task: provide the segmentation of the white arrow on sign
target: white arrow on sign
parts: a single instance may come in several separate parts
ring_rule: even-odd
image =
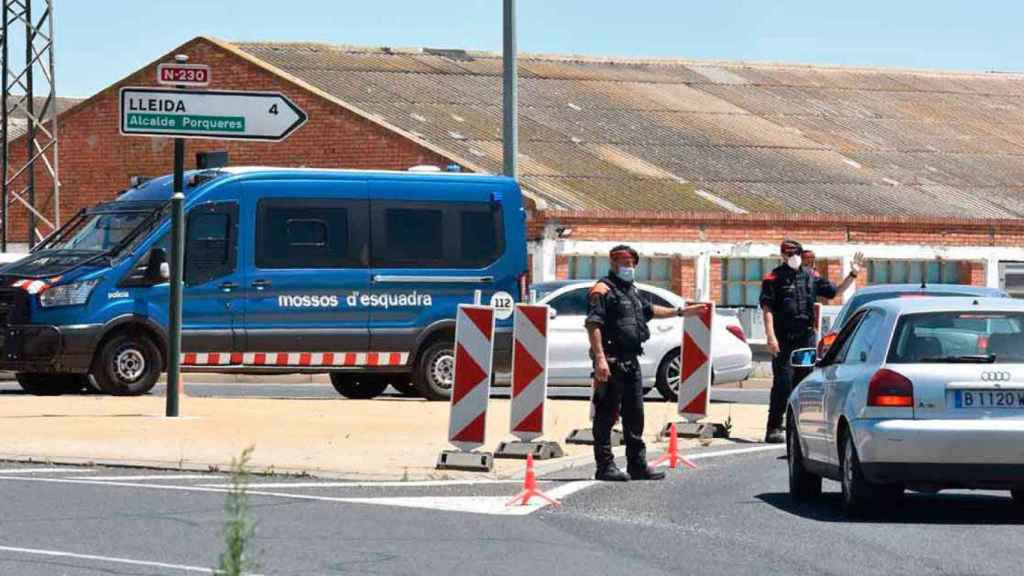
[[[120,90],[120,132],[125,135],[168,137],[280,141],[307,121],[307,114],[281,93],[163,89],[153,88],[125,88]]]

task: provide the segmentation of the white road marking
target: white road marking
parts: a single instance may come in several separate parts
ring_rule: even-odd
[[[513,484],[521,484],[522,480],[498,480],[485,479],[481,480],[445,480],[411,481],[389,481],[333,482],[329,481],[321,482],[291,482],[269,483],[249,483],[250,488],[272,488],[276,489],[287,488],[355,488],[378,487],[434,487],[488,485]],[[199,484],[199,486],[213,488],[230,488],[231,484]]]
[[[61,468],[34,468],[6,469],[0,468],[0,474],[6,475],[11,474],[61,473],[69,473],[78,474],[89,473],[93,471],[79,469],[71,467],[65,467]]]
[[[185,572],[195,572],[207,574],[217,574],[221,572],[210,568],[159,562],[138,560],[115,557],[50,550],[4,546],[0,546],[0,551],[31,555],[37,555],[53,557],[69,558],[109,563],[132,565],[174,570]]]
[[[72,476],[71,479],[97,480],[108,481],[130,481],[153,480],[183,480],[210,479],[212,475],[206,474],[185,474],[183,475],[145,475],[103,476],[94,476],[82,477]],[[229,487],[229,485],[225,485],[222,487]]]
[[[526,515],[543,508],[547,505],[539,500],[528,506],[504,506],[514,495],[498,497],[464,496],[385,497],[371,498],[335,497],[288,493],[256,489],[248,489],[248,495],[297,500],[340,503],[385,505],[470,513],[501,515]],[[0,472],[0,480],[47,483],[122,487],[187,492],[200,492],[222,494],[230,492],[229,488],[216,485],[173,485],[112,481],[93,478],[46,478],[12,475],[7,477]],[[685,455],[692,460],[696,460],[784,449],[785,445],[772,445],[728,450],[723,450]],[[558,485],[545,492],[552,498],[561,499],[595,485],[597,481],[577,480]],[[365,487],[370,486],[398,485],[409,486],[418,483],[410,482],[390,482],[386,483],[356,482],[344,484],[348,487],[353,486]],[[460,481],[464,484],[499,484],[518,483],[518,481],[484,480]],[[322,487],[320,483],[302,483]],[[449,481],[423,481],[431,483]],[[429,485],[454,485],[450,483]]]

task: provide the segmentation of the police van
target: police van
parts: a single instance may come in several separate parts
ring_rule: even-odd
[[[454,369],[454,320],[458,303],[472,303],[476,294],[496,308],[495,369],[506,369],[510,358],[512,305],[523,298],[526,271],[525,218],[520,188],[513,179],[476,174],[260,168],[252,167],[185,172],[186,216],[182,351],[182,370],[236,373],[328,373],[335,388],[349,398],[371,398],[389,386],[434,400],[449,398]],[[168,332],[171,176],[164,176],[135,185],[112,201],[83,210],[21,260],[0,269],[0,370],[14,371],[21,386],[32,394],[59,394],[89,386],[113,395],[135,395],[149,392],[166,366]]]

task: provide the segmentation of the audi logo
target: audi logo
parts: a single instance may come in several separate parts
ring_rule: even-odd
[[[1003,382],[1011,380],[1011,374],[1006,371],[988,371],[982,373],[981,380],[985,382]]]

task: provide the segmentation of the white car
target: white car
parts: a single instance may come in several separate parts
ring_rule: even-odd
[[[537,294],[537,303],[551,306],[554,316],[549,325],[549,384],[555,386],[592,386],[592,369],[589,353],[589,341],[584,325],[587,309],[587,296],[595,281],[575,280],[535,284],[531,287]],[[656,386],[663,397],[674,402],[679,383],[679,354],[682,338],[682,320],[677,318],[651,320],[650,325],[651,338],[644,346],[644,355],[640,358],[645,390]],[[742,381],[750,376],[752,369],[752,353],[737,317],[718,312],[713,322],[712,343],[712,360],[713,382],[718,384]],[[638,289],[656,305],[674,308],[686,304],[683,298],[659,287],[637,283]]]
[[[799,500],[820,495],[822,476],[841,481],[844,511],[855,515],[892,501],[907,489],[929,492],[950,488],[1010,490],[1016,503],[1024,508],[1024,302],[1005,298],[943,298],[879,300],[862,306],[847,320],[826,355],[816,363],[813,348],[793,352],[792,365],[815,368],[793,391],[788,402],[787,427],[790,493]]]

